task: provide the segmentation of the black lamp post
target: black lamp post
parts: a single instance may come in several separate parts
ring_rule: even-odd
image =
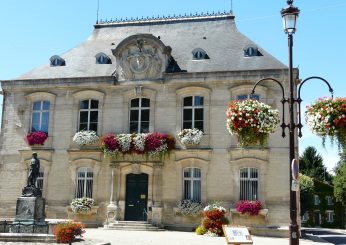
[[[289,98],[285,98],[284,88],[281,82],[273,78],[265,78],[258,81],[254,86],[251,94],[255,94],[255,89],[258,84],[264,81],[272,81],[277,83],[281,87],[282,93],[282,97],[281,101],[282,105],[282,122],[281,126],[282,130],[282,137],[285,137],[285,127],[289,128],[289,159],[290,187],[290,214],[289,237],[289,245],[299,245],[299,227],[297,221],[297,189],[293,188],[294,182],[291,165],[295,160],[295,128],[298,128],[298,137],[302,136],[301,130],[302,126],[301,119],[301,104],[302,100],[300,96],[300,89],[305,82],[312,79],[320,80],[326,83],[332,95],[333,95],[333,90],[327,81],[320,77],[313,76],[302,81],[298,89],[298,97],[295,99],[295,92],[296,84],[293,80],[293,58],[292,54],[293,40],[293,35],[296,30],[296,21],[299,15],[300,10],[292,5],[294,0],[287,0],[288,6],[280,11],[283,21],[285,33],[288,35],[288,47],[289,51],[288,56],[289,60],[288,65],[289,94]],[[289,123],[285,124],[285,109],[284,104],[289,103]],[[295,120],[294,111],[295,103],[298,103],[298,119]],[[297,121],[297,124],[294,122]]]

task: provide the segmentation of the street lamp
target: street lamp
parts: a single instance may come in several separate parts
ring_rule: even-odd
[[[292,60],[293,35],[296,30],[296,21],[299,15],[300,10],[292,5],[294,0],[288,0],[287,2],[288,6],[280,11],[283,20],[284,30],[288,37],[288,45],[289,51],[288,56],[289,60],[288,65],[289,94],[289,98],[285,98],[285,92],[282,83],[273,78],[265,78],[256,82],[252,91],[253,95],[257,85],[264,81],[272,81],[277,83],[280,87],[282,91],[282,97],[281,101],[282,105],[282,122],[281,126],[282,130],[282,137],[285,137],[285,127],[289,128],[289,159],[290,187],[290,214],[289,237],[289,245],[299,245],[299,227],[297,221],[297,197],[296,193],[297,189],[293,188],[295,180],[292,175],[292,169],[291,164],[296,163],[295,156],[295,128],[298,128],[298,136],[302,137],[301,129],[303,126],[301,122],[301,104],[302,100],[300,96],[300,91],[303,84],[307,81],[313,79],[321,80],[327,84],[332,95],[333,95],[333,90],[330,85],[325,79],[316,76],[310,77],[302,81],[298,89],[298,96],[295,100],[294,96],[296,84],[293,80],[293,67]],[[285,124],[285,109],[284,104],[288,102],[289,108],[289,123]],[[295,120],[294,111],[295,103],[298,103],[298,119]],[[297,121],[297,124],[294,122]]]

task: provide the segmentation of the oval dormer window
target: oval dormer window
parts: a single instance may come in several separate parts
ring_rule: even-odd
[[[263,56],[260,52],[257,47],[250,46],[250,47],[245,48],[244,51],[244,57],[250,57],[259,56]]]
[[[95,56],[96,60],[96,64],[112,64],[112,62],[110,58],[105,54],[101,52],[99,53]]]
[[[193,56],[193,60],[197,60],[210,59],[208,55],[204,50],[200,48],[197,48],[192,51]]]
[[[64,59],[63,59],[59,56],[57,55],[55,55],[51,57],[50,60],[50,66],[54,67],[57,66],[65,66],[66,64]]]

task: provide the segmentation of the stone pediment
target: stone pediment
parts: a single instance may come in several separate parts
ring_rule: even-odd
[[[112,50],[113,54],[116,58],[116,75],[118,80],[148,80],[161,78],[166,67],[168,58],[170,55],[170,48],[165,46],[158,38],[150,34],[137,34],[124,39],[116,48]]]

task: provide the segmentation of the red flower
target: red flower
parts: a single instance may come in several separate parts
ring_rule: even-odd
[[[48,138],[48,134],[45,132],[39,131],[35,131],[37,132],[34,132],[27,134],[26,139],[27,143],[32,146],[33,145],[43,145],[47,138]]]
[[[259,201],[258,200],[254,201],[242,201],[244,200],[240,201],[236,204],[236,210],[241,213],[243,214],[247,213],[251,215],[258,215],[259,212],[262,208],[262,203]]]

